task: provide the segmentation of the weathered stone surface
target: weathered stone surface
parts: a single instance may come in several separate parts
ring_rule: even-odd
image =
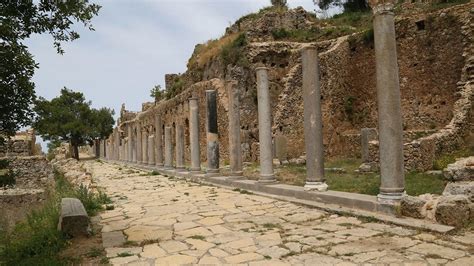
[[[445,224],[459,227],[464,225],[469,222],[472,217],[471,210],[470,202],[467,196],[459,195],[453,196],[445,196],[441,198],[437,206],[435,215],[438,222]]]
[[[148,265],[153,261],[158,265],[192,264],[197,263],[271,265],[299,265],[381,263],[443,263],[468,256],[471,235],[465,233],[458,236],[451,236],[451,241],[441,241],[436,237],[427,237],[428,232],[420,233],[414,230],[388,224],[374,223],[367,223],[355,217],[342,216],[281,201],[256,195],[247,195],[221,188],[211,187],[161,176],[148,177],[141,172],[130,174],[129,169],[92,161],[87,163],[92,169],[92,174],[103,176],[100,180],[100,185],[104,187],[109,195],[127,196],[114,203],[117,209],[101,214],[101,223],[110,228],[121,228],[129,236],[128,240],[144,244],[143,250],[139,247],[122,247],[125,239],[121,230],[103,233],[104,246],[117,248],[115,253],[129,250],[131,256],[111,259],[111,263],[138,265]],[[405,251],[420,244],[430,244],[441,250],[441,259],[425,254],[432,246],[420,246],[415,249]],[[156,234],[163,234],[167,237],[161,238]],[[110,257],[114,249],[108,249]],[[112,235],[116,241],[110,241]]]
[[[444,173],[445,178],[451,181],[474,181],[474,156],[469,156],[471,157],[463,158],[458,160],[454,163],[453,164],[449,164],[446,169],[443,170],[443,175]]]
[[[443,196],[452,195],[464,195],[468,197],[471,202],[474,202],[474,181],[465,181],[463,182],[451,182],[447,184],[443,192]]]
[[[89,218],[85,209],[81,201],[75,198],[63,198],[61,202],[61,211],[59,220],[58,229],[66,234],[74,237],[82,235],[87,236],[90,230],[89,223]]]
[[[420,218],[420,219],[424,218],[423,209],[423,207],[426,203],[426,201],[421,198],[405,195],[402,199],[400,203],[400,206],[402,215],[415,218]]]

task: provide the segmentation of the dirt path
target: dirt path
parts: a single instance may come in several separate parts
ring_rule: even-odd
[[[246,191],[235,191],[192,183],[160,175],[152,176],[140,171],[113,164],[88,160],[87,164],[92,170],[94,179],[113,198],[115,209],[102,213],[102,238],[111,264],[169,265],[188,264],[212,264],[285,265],[295,264],[304,265],[338,264],[351,265],[366,263],[400,263],[421,265],[434,264],[463,265],[474,265],[474,236],[473,232],[450,236],[433,234],[351,217],[345,217],[310,208],[246,193]]]

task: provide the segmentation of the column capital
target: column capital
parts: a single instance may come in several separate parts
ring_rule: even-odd
[[[369,4],[372,9],[373,14],[375,15],[384,14],[393,14],[393,9],[397,1],[398,0],[369,0]]]

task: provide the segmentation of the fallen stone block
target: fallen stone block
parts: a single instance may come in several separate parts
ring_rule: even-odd
[[[443,196],[456,195],[463,195],[467,196],[470,201],[474,203],[474,181],[465,181],[463,182],[451,182],[447,184],[442,194]]]
[[[443,171],[443,173],[446,179],[453,181],[470,181],[468,180],[474,181],[474,156],[469,156],[471,157],[463,158],[458,160],[454,163],[448,165]]]
[[[442,196],[436,208],[435,215],[437,222],[444,224],[458,227],[462,227],[466,224],[473,218],[474,214],[471,213],[472,205],[467,196],[461,195],[456,195],[452,196]]]
[[[73,237],[80,236],[88,236],[90,231],[89,222],[89,218],[85,209],[81,201],[75,198],[63,198],[61,202],[61,210],[60,217],[57,229]]]
[[[410,217],[421,219],[423,219],[425,215],[423,213],[423,208],[427,201],[421,198],[405,195],[400,202],[401,214],[405,216]]]

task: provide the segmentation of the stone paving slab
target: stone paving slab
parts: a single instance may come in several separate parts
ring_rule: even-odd
[[[148,172],[133,170],[125,166],[93,161],[87,163],[96,181],[114,201],[115,209],[101,214],[101,223],[104,227],[103,232],[104,245],[112,265],[182,265],[197,264],[218,265],[222,264],[243,265],[314,265],[407,264],[426,265],[438,264],[457,265],[472,265],[474,246],[472,232],[449,235],[419,231],[396,225],[379,223],[373,220],[341,215],[255,194],[195,183],[172,177],[160,175],[149,175]]]

